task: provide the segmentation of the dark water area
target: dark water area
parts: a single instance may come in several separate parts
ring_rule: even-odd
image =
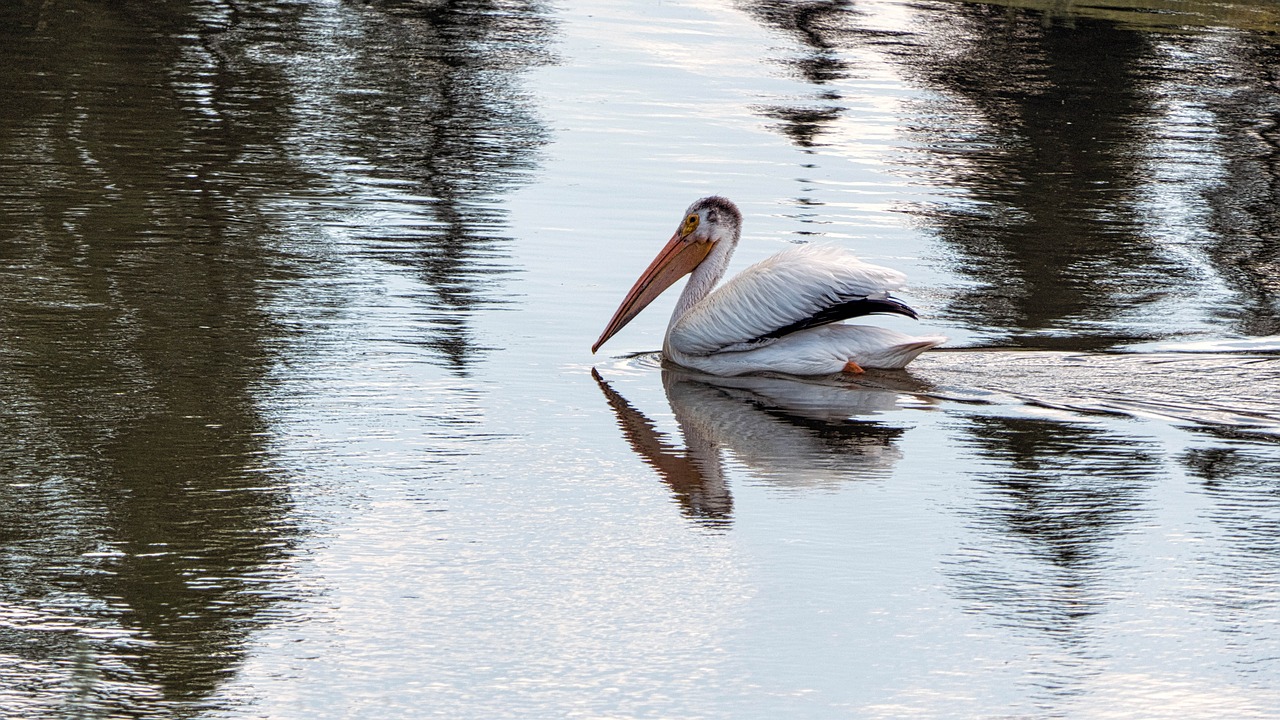
[[[315,7],[291,3],[42,3],[7,4],[0,13],[4,105],[0,111],[3,373],[4,592],[11,617],[4,635],[6,716],[79,706],[161,713],[198,708],[236,669],[252,628],[279,619],[283,568],[306,530],[290,497],[293,478],[269,457],[270,410],[261,403],[290,359],[315,351],[317,329],[342,325],[354,279],[345,266],[352,258],[375,257],[416,274],[427,288],[418,327],[433,360],[462,374],[478,352],[465,320],[480,305],[501,215],[493,200],[526,172],[544,133],[513,96],[511,70],[546,60],[538,39],[549,31],[545,14],[388,5]],[[386,207],[412,207],[412,216],[387,229],[379,220]]]
[[[1273,4],[828,1],[552,3],[497,0],[112,2],[21,0],[0,5],[0,709],[2,717],[1275,717],[1280,703],[1280,135],[1280,15]],[[952,338],[904,371],[853,379],[711,378],[660,363],[666,297],[593,357],[589,345],[690,200],[716,192],[736,199],[747,221],[733,271],[797,242],[828,241],[908,273],[919,324],[895,317],[875,323]]]

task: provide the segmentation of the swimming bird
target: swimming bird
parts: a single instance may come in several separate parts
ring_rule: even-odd
[[[751,266],[715,290],[741,237],[742,216],[736,205],[724,197],[709,196],[691,204],[674,234],[633,286],[594,345],[593,353],[683,275],[691,274],[669,322],[663,345],[664,356],[673,363],[715,375],[730,376],[762,372],[808,375],[863,372],[863,368],[901,369],[920,353],[947,340],[939,336],[913,337],[885,328],[839,322],[875,312],[918,317],[915,311],[889,293],[904,286],[906,277],[898,271],[864,262],[842,248],[813,244],[798,245]]]

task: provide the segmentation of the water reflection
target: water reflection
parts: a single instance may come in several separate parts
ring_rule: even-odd
[[[1179,314],[1184,322],[1224,315],[1236,318],[1239,333],[1267,336],[1276,332],[1275,265],[1276,142],[1271,121],[1258,121],[1258,107],[1276,107],[1274,41],[1262,35],[1240,34],[1164,37],[1110,21],[1078,17],[1054,20],[1036,11],[997,11],[966,3],[936,22],[926,49],[902,59],[905,72],[948,98],[924,112],[918,132],[929,148],[939,181],[964,189],[964,201],[921,210],[956,253],[956,269],[981,281],[977,290],[958,296],[947,311],[978,326],[1009,328],[1008,342],[1081,348],[1106,346],[1134,334],[1163,334],[1187,329],[1133,320],[1139,307],[1148,315]],[[1205,265],[1236,295],[1222,300],[1198,265]],[[969,133],[956,137],[957,119],[976,122]]]
[[[805,488],[828,486],[848,480],[887,478],[902,454],[897,444],[906,428],[866,418],[899,407],[899,395],[894,392],[760,376],[722,378],[665,366],[662,371],[663,386],[683,441],[683,450],[593,370],[593,375],[614,412],[623,435],[637,455],[658,472],[688,516],[713,526],[727,523],[732,517],[732,496],[726,477],[726,452],[752,477],[780,487]]]
[[[872,50],[916,86],[933,92],[912,103],[901,127],[921,150],[905,171],[957,196],[910,208],[947,248],[953,272],[974,282],[959,290],[938,316],[952,318],[994,343],[1082,350],[1181,332],[1226,316],[1245,335],[1272,335],[1277,333],[1276,243],[1277,141],[1269,108],[1276,108],[1276,44],[1271,36],[1243,31],[1195,36],[1162,35],[1142,29],[1141,15],[1109,6],[1081,16],[1048,2],[1012,2],[1017,8],[958,2],[910,7],[909,20],[887,25],[848,2],[775,2],[746,2],[743,9],[765,26],[782,30],[796,42],[802,59],[780,61],[815,89],[814,101],[767,106],[760,113],[783,122],[778,129],[809,155],[820,152],[822,132],[836,123],[852,100],[841,80],[854,75],[853,54]],[[1263,16],[1244,8],[1234,20],[1249,28]],[[1217,282],[1227,285],[1235,297],[1221,298]]]
[[[845,37],[855,30],[853,20],[856,12],[854,4],[848,0],[823,0],[803,2],[784,2],[776,0],[756,0],[740,3],[744,10],[762,24],[779,30],[794,38],[803,46],[801,57],[783,61],[784,65],[791,68],[807,81],[816,85],[824,85],[848,76],[850,72],[850,64],[839,54],[839,47]],[[831,92],[827,99],[838,99],[838,95]]]
[[[1072,696],[1088,674],[1082,661],[1091,655],[1095,617],[1113,597],[1110,583],[1120,564],[1111,544],[1143,518],[1146,490],[1162,475],[1159,449],[1097,427],[1043,419],[976,415],[966,422],[967,442],[984,465],[974,476],[986,492],[970,511],[974,540],[959,549],[947,563],[946,573],[954,581],[953,592],[968,605],[968,611],[982,614],[1040,647],[1047,643],[1045,659],[1056,668],[1040,675],[1048,696]]]
[[[740,4],[745,11],[763,25],[779,30],[799,43],[800,56],[781,60],[782,65],[815,86],[815,96],[811,102],[801,105],[776,105],[759,108],[762,115],[782,122],[777,128],[807,153],[822,144],[818,138],[846,109],[838,104],[842,97],[833,83],[850,75],[852,67],[840,52],[840,45],[853,31],[854,6],[847,0],[823,0],[819,2],[779,2],[775,0],[757,1]]]
[[[354,4],[337,22],[338,45],[318,52],[333,72],[315,97],[308,98],[307,134],[349,173],[371,205],[369,214],[342,218],[363,254],[415,270],[430,294],[420,298],[427,311],[421,342],[433,349],[448,366],[463,374],[480,350],[472,339],[468,319],[478,308],[494,301],[481,290],[506,268],[497,260],[504,242],[505,211],[496,202],[533,170],[537,148],[545,142],[545,129],[530,109],[532,101],[519,86],[517,71],[550,60],[544,48],[550,42],[552,25],[539,3],[494,1],[474,3],[375,2]]]
[[[939,182],[964,189],[965,201],[921,210],[956,255],[954,267],[980,283],[955,298],[944,312],[986,332],[1007,332],[1001,342],[1078,348],[1103,347],[1125,339],[1132,330],[1116,320],[1133,306],[1159,297],[1186,278],[1184,264],[1162,255],[1143,228],[1148,220],[1135,205],[1146,176],[1141,147],[1150,140],[1144,123],[1155,114],[1149,68],[1153,63],[1153,40],[1148,34],[1082,18],[1069,25],[1043,22],[1038,15],[968,4],[951,6],[947,18],[935,18],[931,41],[903,64],[918,82],[943,91],[949,102],[912,129],[931,150]],[[960,115],[967,116],[969,132],[959,137],[953,130]],[[1069,338],[1054,343],[1070,327]]]
[[[1193,101],[1206,105],[1212,112],[1223,158],[1222,183],[1206,189],[1211,236],[1205,251],[1216,270],[1236,293],[1233,303],[1225,311],[1244,335],[1257,336],[1280,335],[1280,144],[1280,46],[1271,38],[1245,36],[1233,39],[1215,52],[1204,53],[1219,82],[1197,94]]]
[[[1018,539],[1019,551],[1035,559],[1083,574],[1101,569],[1106,538],[1134,519],[1134,513],[1141,505],[1140,491],[1158,473],[1159,455],[1136,440],[1116,436],[1102,429],[1048,420],[994,416],[974,416],[968,429],[975,452],[992,463],[977,479],[989,487],[991,504],[982,511],[981,523],[995,523],[1003,535]]]
[[[198,711],[240,663],[253,628],[279,620],[298,592],[288,584],[291,549],[299,537],[288,476],[272,462],[269,397],[286,366],[343,316],[368,277],[350,273],[356,260],[376,256],[398,273],[408,267],[429,288],[418,338],[460,372],[477,352],[465,325],[495,267],[501,215],[492,202],[528,169],[542,133],[510,77],[513,70],[542,60],[548,30],[544,11],[523,3],[335,5],[122,2],[109,4],[4,3],[0,8],[0,85],[10,91],[0,110],[0,426],[0,692],[0,716],[169,715]]]
[[[1206,514],[1221,531],[1224,548],[1202,572],[1214,578],[1207,600],[1212,603],[1218,630],[1237,634],[1241,628],[1249,628],[1249,641],[1257,646],[1280,647],[1280,633],[1274,629],[1274,619],[1280,607],[1280,453],[1273,453],[1275,438],[1270,448],[1253,435],[1221,427],[1203,431],[1212,441],[1187,450],[1180,459],[1192,476],[1201,483],[1201,492],[1212,502]]]
[[[593,369],[592,373],[615,415],[624,437],[639,457],[652,467],[669,487],[686,515],[710,525],[728,524],[732,515],[732,495],[725,481],[722,459],[718,447],[711,445],[704,436],[695,436],[692,441],[686,436],[683,450],[657,429],[655,424],[617,392]]]
[[[1267,0],[1249,0],[1228,4],[1224,4],[1211,0],[1075,0],[1068,3],[1057,0],[990,0],[987,4],[1034,10],[1043,14],[1046,22],[1072,23],[1079,17],[1105,20],[1127,28],[1185,33],[1193,29],[1233,28],[1273,33],[1280,24],[1280,14],[1275,5]],[[969,2],[972,0],[947,0],[951,2]]]
[[[234,669],[248,634],[278,604],[281,564],[294,537],[286,481],[263,463],[265,421],[254,403],[284,332],[261,307],[270,284],[292,276],[282,256],[258,245],[271,224],[248,198],[290,171],[273,139],[283,123],[265,112],[250,126],[236,122],[238,113],[258,114],[262,101],[240,104],[244,94],[200,91],[171,77],[198,71],[202,88],[219,88],[218,68],[183,65],[201,23],[175,7],[83,6],[77,15],[46,5],[10,4],[6,12],[20,29],[0,43],[0,84],[13,90],[13,101],[0,108],[0,146],[3,150],[0,233],[6,240],[0,264],[0,426],[0,460],[7,482],[0,486],[0,557],[4,614],[4,685],[19,689],[0,698],[0,715],[25,716],[168,713],[177,704],[197,705]],[[266,72],[255,78],[259,94],[278,95],[279,78]]]

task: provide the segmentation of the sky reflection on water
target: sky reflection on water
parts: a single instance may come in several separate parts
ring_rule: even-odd
[[[1143,1],[1140,13],[1086,5],[770,1],[547,5],[535,2],[195,2],[8,3],[0,15],[0,351],[0,714],[17,716],[874,717],[982,715],[1268,717],[1280,703],[1279,443],[1280,228],[1280,65],[1269,6]],[[588,344],[689,200],[712,191],[733,196],[748,217],[738,268],[794,243],[822,238],[908,272],[923,328],[1006,350],[929,353],[908,372],[842,382],[702,378],[641,356],[591,357]],[[618,336],[613,352],[647,353],[660,344],[667,297]]]

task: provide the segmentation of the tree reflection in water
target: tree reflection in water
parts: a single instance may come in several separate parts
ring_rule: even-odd
[[[1251,336],[1280,335],[1280,47],[1273,39],[1250,35],[1237,38],[1224,49],[1208,55],[1217,83],[1187,99],[1210,109],[1219,138],[1218,151],[1225,160],[1221,181],[1208,186],[1204,191],[1210,210],[1208,243],[1205,252],[1216,271],[1236,293],[1233,302],[1222,312],[1233,318],[1240,333]]]
[[[1207,514],[1225,539],[1228,550],[1202,565],[1201,574],[1212,591],[1215,622],[1226,632],[1236,632],[1241,626],[1255,629],[1248,637],[1259,645],[1280,643],[1280,629],[1273,620],[1280,609],[1280,481],[1280,454],[1267,454],[1265,442],[1276,443],[1275,436],[1261,436],[1237,429],[1207,428],[1202,431],[1206,444],[1187,450],[1180,459],[1191,475],[1201,483],[1201,492],[1212,502]]]
[[[10,94],[0,115],[0,386],[0,463],[6,479],[0,494],[0,714],[16,716],[78,715],[158,715],[195,712],[237,667],[252,628],[278,619],[298,591],[287,584],[291,549],[297,539],[287,472],[273,465],[262,403],[287,352],[318,341],[317,322],[340,319],[357,278],[342,277],[351,257],[374,256],[416,271],[434,295],[421,299],[426,321],[419,339],[460,374],[476,356],[466,317],[485,297],[477,290],[494,271],[502,220],[492,201],[528,172],[542,132],[512,77],[521,68],[542,60],[549,30],[544,11],[525,3],[352,3],[329,7],[290,3],[8,3],[0,7],[0,83]]]
[[[1050,634],[1078,635],[1074,621],[1088,614],[1097,601],[1089,597],[1090,578],[1110,570],[1106,542],[1140,519],[1144,489],[1160,475],[1160,459],[1149,444],[1085,426],[1040,419],[975,416],[970,443],[980,457],[990,461],[992,472],[976,477],[988,489],[987,499],[975,512],[974,523],[981,537],[1004,536],[1010,541],[1004,549],[1035,561],[1028,577],[1010,577],[1003,573],[1019,564],[999,561],[978,564],[957,575],[965,579],[966,594],[988,611],[1012,621],[1021,618]]]
[[[278,447],[281,377],[305,386],[290,370],[332,346],[368,350],[343,332],[404,331],[392,341],[443,367],[451,382],[474,371],[483,352],[472,329],[475,313],[496,301],[494,276],[510,269],[504,195],[530,177],[547,134],[519,74],[548,59],[553,9],[516,0],[284,2],[19,1],[0,4],[0,253],[0,716],[167,716],[200,714],[241,665],[255,628],[281,625],[303,591],[292,571],[306,518]],[[952,260],[964,290],[946,311],[987,339],[1083,349],[1170,330],[1156,315],[1173,307],[1195,320],[1249,335],[1277,334],[1277,57],[1274,39],[1242,29],[1176,36],[1109,21],[965,4],[901,4],[912,24],[895,31],[868,29],[857,3],[755,1],[736,5],[798,46],[779,63],[805,84],[800,100],[749,100],[810,165],[841,149],[833,129],[851,111],[860,53],[872,53],[915,85],[905,118],[911,180],[927,182],[941,200],[905,209]],[[938,437],[979,459],[977,510],[965,522],[983,537],[945,569],[959,605],[1077,657],[1090,644],[1090,622],[1105,599],[1101,575],[1119,576],[1113,546],[1144,516],[1140,496],[1176,470],[1195,477],[1219,555],[1203,561],[1217,596],[1197,607],[1264,648],[1240,657],[1262,662],[1274,638],[1276,470],[1267,439],[1215,428],[1158,464],[1153,443],[1079,424],[955,411]],[[722,531],[733,520],[734,473],[787,489],[891,476],[907,429],[873,412],[892,407],[896,394],[765,379],[718,380],[666,370],[662,380],[682,438],[668,438],[607,384],[600,384],[629,444],[663,478],[689,518]],[[1119,366],[1096,399],[1115,407],[1216,418],[1274,413],[1264,382],[1234,382],[1248,396],[1215,394],[1235,356],[1169,396],[1133,374]],[[406,291],[411,319],[368,324],[354,295]],[[1050,385],[1064,408],[1086,389],[1053,368]],[[601,615],[590,631],[612,645],[616,616]],[[1162,216],[1170,192],[1193,207],[1175,219]],[[503,657],[514,686],[525,687],[521,657]],[[347,669],[382,678],[379,661],[362,658]],[[593,106],[565,124],[618,118]],[[818,187],[797,202],[806,214],[826,200]],[[394,662],[426,646],[409,643],[382,656]],[[558,655],[540,677],[563,678]],[[484,408],[462,414],[479,427]],[[305,451],[332,460],[319,442]]]
[[[1131,332],[1117,319],[1131,308],[1186,282],[1182,264],[1161,254],[1148,233],[1136,201],[1145,178],[1142,146],[1152,140],[1144,122],[1155,115],[1148,69],[1153,63],[1152,39],[1145,33],[1082,19],[1070,26],[1041,23],[1033,13],[1015,13],[964,4],[930,31],[949,40],[929,43],[907,70],[924,84],[942,91],[976,120],[971,136],[955,138],[952,118],[941,114],[932,129],[927,115],[919,130],[934,153],[940,181],[963,188],[965,202],[921,209],[921,213],[956,254],[955,269],[980,281],[973,290],[959,295],[944,312],[988,333],[1008,333],[1001,342],[1084,349],[1115,344]]]
[[[425,4],[389,1],[352,4],[352,15],[342,17],[338,45],[316,53],[331,71],[311,105],[315,113],[306,130],[331,159],[360,158],[366,166],[351,177],[373,200],[400,205],[394,224],[370,223],[360,218],[351,230],[362,254],[415,270],[431,294],[417,299],[427,310],[423,341],[454,371],[463,375],[481,350],[473,341],[467,319],[478,309],[494,301],[483,291],[505,269],[501,261],[505,212],[497,202],[534,170],[536,150],[545,142],[545,132],[519,82],[519,71],[548,61],[552,24],[538,3],[500,1]],[[336,123],[337,133],[325,128]]]
[[[210,20],[182,6],[129,3],[104,7],[85,3],[73,10],[48,4],[10,5],[1,24],[14,34],[0,42],[0,84],[15,91],[15,101],[0,108],[0,141],[6,169],[0,234],[6,238],[0,285],[1,462],[10,481],[0,486],[4,605],[14,614],[2,639],[4,654],[20,659],[4,682],[27,692],[4,697],[2,715],[53,716],[46,687],[79,687],[67,716],[166,712],[179,704],[198,706],[235,666],[249,630],[275,611],[282,563],[295,538],[286,479],[265,461],[265,424],[255,404],[285,333],[264,308],[272,287],[295,277],[283,253],[260,244],[275,226],[258,204],[260,194],[282,190],[293,170],[280,159],[284,120],[269,107],[288,98],[278,74],[265,69],[239,75],[218,64],[201,65],[199,85],[173,80],[197,69],[189,60]],[[288,11],[275,20],[286,35],[298,17]]]
[[[954,271],[975,281],[937,314],[960,320],[980,336],[997,343],[1079,350],[1096,349],[1185,329],[1157,324],[1162,314],[1200,323],[1231,316],[1240,333],[1277,335],[1277,230],[1276,45],[1267,35],[1246,30],[1200,35],[1163,33],[1140,13],[1102,12],[1062,16],[1051,3],[1019,2],[1015,8],[960,2],[911,8],[911,23],[896,32],[870,27],[856,3],[758,0],[741,5],[753,18],[794,38],[802,58],[779,61],[815,88],[815,101],[762,107],[761,114],[784,122],[777,128],[808,155],[842,152],[837,134],[821,140],[854,102],[839,81],[859,74],[850,57],[869,49],[895,66],[907,81],[933,94],[913,103],[901,125],[919,149],[904,171],[957,195],[955,199],[907,207],[946,247]],[[1187,264],[1188,252],[1214,276]],[[1180,107],[1208,118],[1188,122]],[[1215,282],[1223,282],[1234,296],[1222,298]],[[801,204],[822,205],[810,192]]]

